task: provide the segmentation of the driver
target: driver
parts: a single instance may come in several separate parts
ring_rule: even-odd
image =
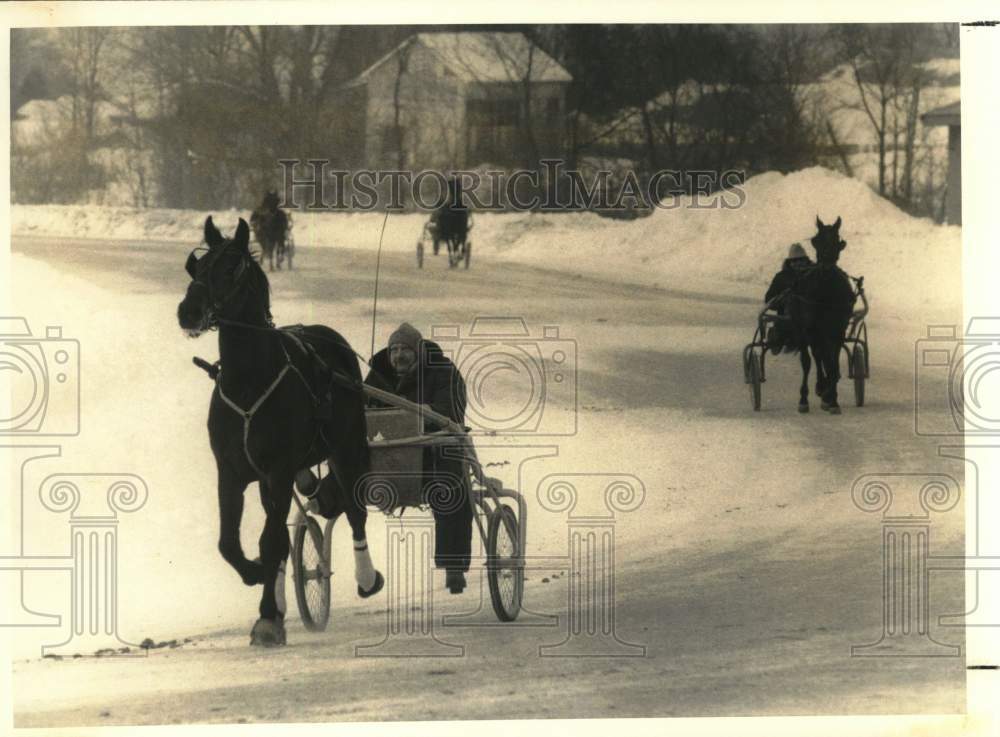
[[[789,289],[793,287],[800,275],[813,264],[802,245],[795,242],[790,248],[781,270],[774,276],[764,298],[765,303],[769,303]],[[767,346],[773,354],[778,354],[786,347],[787,333],[786,321],[782,319],[774,322],[768,331]],[[776,300],[773,306],[778,316],[785,316],[785,298]]]
[[[370,363],[371,370],[364,383],[400,396],[446,417],[459,425],[463,424],[467,401],[464,381],[455,365],[444,355],[439,345],[424,339],[416,328],[404,321],[390,336],[387,347],[374,355]],[[446,453],[449,448],[454,453],[455,446],[425,447],[423,461],[426,483],[444,484],[448,490],[446,494],[431,493],[429,501],[435,520],[435,566],[446,570],[446,586],[452,594],[462,593],[466,585],[465,574],[470,565],[473,511],[467,492],[467,483],[462,483],[463,461]],[[426,420],[425,431],[439,430],[435,423]]]

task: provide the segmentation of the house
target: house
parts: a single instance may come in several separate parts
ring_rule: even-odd
[[[924,125],[931,127],[948,127],[948,154],[947,187],[945,201],[945,219],[947,223],[960,225],[962,221],[961,176],[961,125],[960,102],[956,102],[927,112],[921,118]]]
[[[545,156],[561,154],[567,89],[572,78],[565,68],[521,33],[466,32],[462,33],[419,33],[407,39],[347,84],[354,91],[364,118],[357,133],[363,140],[364,165],[369,168],[393,168],[450,170],[474,167],[485,163],[501,166],[530,164]]]

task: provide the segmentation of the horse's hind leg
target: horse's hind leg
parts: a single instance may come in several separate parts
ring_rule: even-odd
[[[808,380],[811,367],[811,362],[808,349],[804,347],[800,352],[800,361],[802,368],[802,380],[800,388],[800,398],[798,406],[798,412],[805,413],[809,412],[808,391]]]
[[[219,476],[218,495],[220,515],[220,531],[218,549],[225,560],[235,568],[246,585],[255,585],[264,581],[262,565],[250,561],[245,557],[240,540],[240,525],[243,511],[245,484],[235,479],[220,469]]]
[[[339,444],[337,449],[332,455],[331,468],[338,478],[341,502],[351,527],[355,561],[355,574],[359,595],[365,598],[378,592],[382,587],[384,580],[382,576],[373,566],[366,537],[367,512],[363,491],[360,484],[365,471],[364,465],[359,459],[367,457],[367,449],[357,452],[345,452],[344,448],[345,444]]]

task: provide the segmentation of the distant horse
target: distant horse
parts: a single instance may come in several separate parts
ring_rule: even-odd
[[[277,269],[281,270],[283,261],[287,257],[289,270],[291,270],[293,253],[290,243],[291,220],[288,214],[278,207],[277,195],[269,192],[261,205],[251,214],[250,223],[254,235],[261,248],[261,263],[266,258],[268,262],[270,271],[274,271],[276,261]]]
[[[247,585],[264,584],[258,619],[251,632],[251,645],[280,645],[285,643],[283,582],[284,566],[289,550],[287,523],[295,474],[326,459],[345,493],[326,501],[327,516],[334,517],[346,510],[355,543],[359,595],[368,596],[381,588],[383,577],[372,568],[365,540],[366,511],[353,492],[359,479],[370,469],[360,371],[353,351],[342,336],[327,327],[316,325],[292,329],[275,329],[270,315],[268,278],[249,252],[249,226],[241,218],[233,239],[224,238],[208,217],[203,228],[207,251],[193,250],[185,266],[192,280],[178,309],[178,323],[192,338],[218,327],[220,364],[208,416],[209,440],[217,464],[220,519],[219,551]],[[266,520],[260,539],[260,561],[247,560],[240,543],[240,527],[246,486],[257,480]],[[334,383],[332,371],[349,380]]]
[[[801,272],[786,301],[790,324],[789,343],[794,350],[799,352],[803,373],[798,410],[808,412],[808,379],[810,368],[809,350],[815,360],[817,373],[816,394],[820,397],[822,409],[832,414],[841,414],[837,394],[837,383],[840,377],[839,358],[856,299],[856,295],[846,274],[836,266],[840,252],[847,246],[846,242],[840,238],[839,231],[842,222],[839,216],[833,225],[826,225],[817,217],[816,222],[818,233],[810,240],[817,254],[817,263]]]
[[[438,223],[438,238],[444,241],[447,245],[449,258],[449,266],[454,267],[464,258],[468,244],[469,215],[465,207],[448,212],[441,213]]]

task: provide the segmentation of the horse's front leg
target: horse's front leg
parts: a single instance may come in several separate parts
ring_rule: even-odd
[[[825,404],[826,379],[825,378],[825,362],[822,347],[817,343],[811,343],[810,348],[816,372],[815,394],[821,399],[821,404]]]
[[[821,409],[832,414],[840,414],[841,411],[838,404],[836,383],[838,370],[837,362],[839,357],[833,350],[837,343],[823,340],[814,347],[813,352],[817,370],[817,379],[816,392],[821,401]]]
[[[800,398],[798,406],[798,412],[805,413],[809,412],[808,394],[808,382],[811,364],[808,347],[803,347],[800,353],[800,361],[802,369],[802,380],[800,388]]]
[[[266,522],[259,541],[264,586],[259,609],[260,616],[251,633],[251,644],[266,646],[284,645],[286,640],[283,618],[286,612],[284,583],[285,565],[290,549],[287,522],[291,501],[293,479],[291,475],[282,474],[277,476],[271,476],[266,483],[261,483],[261,501],[266,514]]]
[[[247,560],[240,543],[240,527],[244,502],[244,494],[247,482],[224,468],[219,468],[218,495],[220,518],[220,530],[218,548],[222,556],[238,572],[245,585],[255,585],[263,581],[263,570],[261,564]]]
[[[841,347],[837,340],[832,340],[827,343],[825,354],[826,366],[826,388],[824,400],[831,414],[839,414],[840,410],[838,400],[838,389],[837,385],[840,377],[839,363]]]

